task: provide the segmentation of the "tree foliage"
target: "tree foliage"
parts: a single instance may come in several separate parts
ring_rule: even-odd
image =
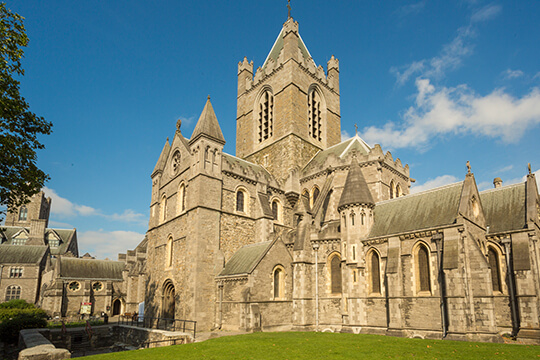
[[[32,328],[42,328],[47,326],[47,314],[44,310],[37,308],[34,304],[28,303],[24,300],[13,300],[0,304],[0,339],[7,343],[16,343],[19,337],[20,330]]]
[[[20,82],[14,78],[25,74],[21,63],[24,53],[23,48],[27,46],[28,40],[23,23],[24,18],[6,8],[5,3],[0,3],[0,10],[0,205],[6,206],[13,211],[29,201],[29,197],[39,192],[48,178],[47,174],[38,168],[36,164],[37,157],[36,150],[45,148],[43,144],[38,140],[38,135],[51,133],[52,124],[29,110],[29,105],[20,93]],[[5,210],[0,210],[0,221],[5,213]]]

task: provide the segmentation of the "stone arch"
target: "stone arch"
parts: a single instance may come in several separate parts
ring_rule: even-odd
[[[393,199],[395,196],[395,192],[396,190],[395,185],[396,187],[394,180],[391,180],[389,187],[390,195],[390,199]]]
[[[274,97],[272,88],[268,85],[264,85],[260,90],[256,98],[254,105],[254,111],[253,113],[256,119],[255,124],[258,143],[261,143],[273,137],[273,133]]]
[[[493,292],[498,292],[503,293],[503,289],[502,272],[501,265],[502,253],[500,249],[495,243],[489,242],[487,246],[487,258],[490,268]]]
[[[381,257],[379,252],[374,248],[370,248],[367,253],[367,261],[369,281],[369,289],[368,293],[373,294],[382,294],[381,279]]]
[[[241,213],[248,214],[250,196],[248,190],[243,186],[240,185],[236,187],[235,192],[235,211]]]
[[[167,209],[167,198],[166,194],[163,194],[161,198],[160,205],[160,215],[159,213],[160,218],[160,222],[165,222],[167,218],[167,213],[166,215]]]
[[[168,279],[163,283],[162,298],[162,318],[169,319],[175,319],[175,288],[172,280]]]
[[[329,255],[328,260],[328,266],[330,277],[330,289],[332,294],[340,294],[342,291],[342,284],[341,261],[341,257],[339,253],[334,252]]]
[[[327,111],[325,98],[320,88],[317,84],[311,84],[308,89],[307,101],[308,115],[307,113],[308,125],[308,130],[309,138],[317,141],[322,142],[325,137],[326,129],[326,125]]]
[[[112,316],[121,315],[122,313],[123,307],[123,303],[121,299],[119,298],[115,298],[112,303]]]
[[[413,255],[414,261],[415,271],[416,293],[431,293],[432,286],[431,283],[432,276],[431,275],[431,258],[430,256],[431,250],[429,246],[426,242],[419,240],[413,247]]]
[[[273,298],[276,300],[285,298],[285,275],[286,277],[285,269],[280,263],[274,267],[272,274],[272,278]]]
[[[184,181],[182,181],[179,186],[178,190],[177,201],[177,211],[178,215],[182,214],[186,209],[186,185]]]
[[[274,220],[277,222],[282,222],[283,220],[283,206],[279,198],[276,197],[271,200],[271,208],[273,215]]]

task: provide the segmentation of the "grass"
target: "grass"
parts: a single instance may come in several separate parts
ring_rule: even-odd
[[[540,346],[530,345],[499,344],[398,338],[373,335],[363,335],[327,333],[295,332],[279,333],[258,333],[217,338],[198,343],[90,356],[85,358],[89,360],[140,359],[148,360],[169,359],[304,359],[451,359],[535,359],[540,360]]]
[[[69,322],[65,323],[66,328],[85,327],[86,325],[86,321],[79,321],[77,322]],[[47,324],[47,328],[53,328],[51,329],[57,328],[61,328],[62,326],[62,322],[58,322],[54,321],[56,322],[50,322]],[[91,327],[92,326],[104,325],[104,321],[100,320],[91,320],[90,323]]]

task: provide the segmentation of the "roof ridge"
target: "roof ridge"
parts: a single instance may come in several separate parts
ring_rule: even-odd
[[[355,141],[358,141],[361,146],[366,150],[370,152],[371,152],[371,147],[361,138],[360,138],[357,133],[355,136],[350,139],[352,140],[339,156],[340,158],[351,148]],[[367,150],[366,148],[367,145]]]
[[[493,188],[484,190],[478,193],[480,193],[480,194],[493,192],[511,188],[525,185],[526,182],[519,182],[521,183],[510,184],[502,186],[498,188]]]
[[[454,183],[453,183],[434,188],[422,191],[422,192],[415,193],[398,197],[391,199],[384,200],[376,203],[376,205],[382,204],[408,198],[415,197],[419,195],[424,195],[428,193],[438,191],[455,186],[459,185],[459,184],[463,185],[463,181],[459,181]]]

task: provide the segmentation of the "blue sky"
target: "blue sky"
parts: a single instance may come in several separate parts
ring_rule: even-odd
[[[287,16],[286,1],[98,1],[7,1],[7,7],[26,17],[25,24],[30,41],[23,64],[26,71],[20,86],[33,111],[54,123],[53,134],[42,139],[47,148],[39,153],[39,166],[52,176],[45,189],[53,199],[50,227],[78,228],[80,252],[116,259],[117,253],[134,248],[143,238],[147,228],[151,187],[150,176],[166,138],[173,136],[177,119],[182,119],[182,132],[189,138],[209,94],[226,139],[225,152],[235,154],[237,64],[246,55],[258,68],[266,57]],[[300,25],[300,33],[316,63],[325,66],[332,54],[340,60],[341,113],[343,137],[354,135],[354,124],[358,124],[360,135],[371,145],[377,143],[410,166],[411,176],[417,180],[412,190],[418,191],[464,179],[466,160],[470,161],[480,190],[490,188],[494,177],[500,176],[506,184],[522,181],[528,161],[539,174],[540,96],[540,1],[430,1],[340,2],[292,0],[292,16]]]

